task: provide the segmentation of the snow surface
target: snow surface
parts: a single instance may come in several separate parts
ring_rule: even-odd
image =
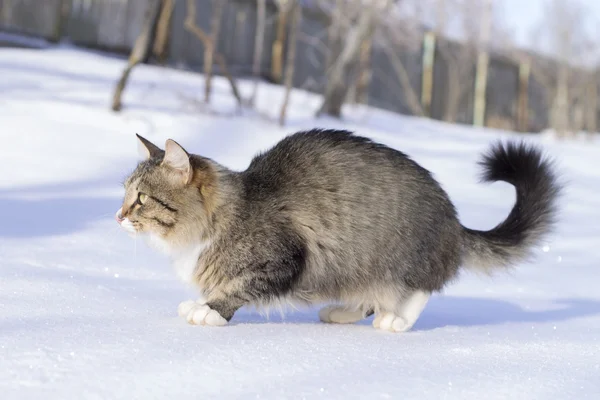
[[[514,202],[514,191],[508,184],[479,185],[476,160],[493,140],[509,134],[400,116],[362,107],[347,108],[345,122],[311,118],[319,99],[302,91],[293,93],[288,127],[282,129],[268,119],[276,115],[283,96],[278,88],[262,84],[257,105],[259,112],[236,117],[226,81],[218,79],[215,85],[214,114],[201,104],[202,77],[190,73],[145,66],[136,69],[124,99],[126,108],[120,115],[109,111],[111,92],[125,61],[96,53],[64,48],[39,50],[0,49],[0,399],[206,399],[210,398],[329,399],[561,399],[600,398],[600,227],[600,146],[589,142],[558,142],[547,136],[531,136],[526,139],[540,142],[556,160],[569,189],[562,201],[563,214],[556,236],[536,252],[536,261],[490,279],[468,274],[431,300],[412,331],[402,334],[383,333],[372,328],[371,318],[359,324],[343,326],[318,323],[316,308],[268,318],[242,309],[227,327],[192,327],[176,314],[179,302],[196,297],[192,289],[180,284],[166,259],[119,229],[112,216],[120,205],[123,179],[134,167],[137,159],[135,132],[161,144],[170,136],[188,148],[236,169],[245,169],[254,153],[265,149],[287,134],[302,128],[343,126],[407,152],[436,175],[456,203],[463,223],[472,228],[489,229],[505,217]],[[243,82],[242,91],[249,93],[251,82]]]

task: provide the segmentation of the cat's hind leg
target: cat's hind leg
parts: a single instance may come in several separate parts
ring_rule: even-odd
[[[322,322],[345,324],[354,323],[366,318],[373,314],[372,309],[354,309],[339,305],[331,305],[323,308],[319,311],[319,317]]]
[[[417,290],[408,295],[396,308],[394,311],[384,311],[377,314],[373,322],[373,327],[383,330],[395,332],[404,332],[411,329],[421,314],[427,303],[431,294],[428,292]]]

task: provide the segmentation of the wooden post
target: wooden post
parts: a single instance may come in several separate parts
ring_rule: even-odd
[[[478,55],[476,71],[475,86],[474,106],[473,125],[478,126],[485,126],[486,102],[486,97],[487,81],[489,65],[489,56],[488,49],[491,32],[493,0],[485,0],[484,9],[481,22],[480,37],[480,45]]]
[[[288,8],[287,2],[280,2],[279,7],[277,25],[277,32],[276,39],[272,46],[272,59],[271,72],[273,81],[280,84],[283,74],[283,49],[286,36],[286,31]]]
[[[473,125],[478,126],[485,126],[486,100],[486,94],[489,57],[487,51],[481,51],[478,56],[475,84],[474,114],[473,121]]]
[[[431,114],[431,108],[433,92],[433,74],[435,62],[436,40],[436,36],[434,32],[430,31],[425,34],[423,40],[423,54],[422,63],[423,61],[421,96],[421,102],[424,115],[430,118]]]
[[[590,82],[588,86],[587,95],[587,109],[586,126],[588,133],[590,137],[594,135],[597,131],[598,90],[597,72],[593,71],[590,75]]]
[[[302,10],[300,5],[297,0],[291,0],[292,4],[289,11],[291,14],[291,21],[289,41],[286,60],[285,85],[285,91],[284,100],[280,112],[279,123],[282,127],[285,124],[286,114],[289,103],[293,83],[293,79],[295,67],[295,63],[297,42],[297,34],[299,30],[299,24]]]
[[[525,132],[529,130],[528,115],[529,108],[528,101],[529,82],[531,71],[531,66],[529,58],[527,58],[520,63],[519,66],[518,93],[517,116],[517,129],[521,132]]]
[[[219,38],[222,17],[225,6],[225,0],[214,0],[212,4],[213,5],[210,26],[210,40],[205,43],[204,54],[204,74],[205,80],[204,101],[209,104],[212,90],[212,79],[214,59]]]
[[[258,85],[259,77],[261,73],[261,69],[266,23],[266,0],[257,0],[257,12],[256,31],[254,45],[253,67],[252,71],[254,82],[252,94],[249,103],[254,106],[258,89]]]

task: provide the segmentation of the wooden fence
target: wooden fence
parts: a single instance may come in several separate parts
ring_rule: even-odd
[[[67,41],[80,46],[126,53],[131,49],[142,26],[148,1],[138,0],[0,0],[0,30],[39,37],[54,41]],[[532,76],[525,87],[519,78],[520,66],[513,61],[494,54],[490,60],[486,94],[486,124],[527,131],[538,131],[548,126],[549,120],[544,87]],[[232,72],[240,77],[251,74],[256,26],[256,0],[229,0],[225,8],[218,48],[224,55]],[[320,93],[324,90],[328,17],[316,10],[306,8],[301,21],[293,86]],[[413,89],[421,100],[425,94],[431,98],[426,114],[433,118],[442,119],[446,105],[448,65],[435,49],[431,71],[432,84],[430,94],[422,84],[425,68],[422,48],[413,49],[398,48],[396,53],[405,67]],[[367,104],[405,114],[412,114],[406,94],[387,54],[380,47],[372,46],[369,60],[372,72],[364,100]],[[201,70],[203,62],[203,44],[183,28],[186,15],[186,0],[175,0],[168,46],[168,64],[178,68]],[[261,71],[264,77],[272,77],[272,47],[277,35],[277,9],[269,0],[267,11],[267,22]],[[474,88],[468,88],[461,99],[456,115],[456,122],[471,124],[473,120]],[[208,32],[212,0],[195,0],[197,5],[197,24]],[[524,89],[527,96],[525,100],[518,97]]]

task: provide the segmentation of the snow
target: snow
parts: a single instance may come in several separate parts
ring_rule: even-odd
[[[312,118],[319,99],[299,90],[293,94],[288,126],[281,128],[268,119],[275,117],[284,94],[276,87],[261,83],[256,112],[237,116],[226,81],[217,78],[213,108],[208,111],[201,101],[203,77],[191,73],[148,66],[136,68],[120,115],[109,111],[111,93],[125,60],[91,52],[59,47],[40,50],[3,48],[0,52],[0,288],[0,389],[2,399],[95,399],[302,398],[537,399],[597,399],[600,394],[600,295],[597,272],[600,265],[600,168],[598,143],[582,141],[560,142],[547,135],[525,137],[543,146],[556,160],[568,189],[561,203],[563,212],[556,234],[536,251],[535,261],[491,278],[468,274],[431,299],[412,331],[401,334],[382,333],[371,326],[372,318],[355,325],[331,325],[318,322],[317,308],[267,317],[242,309],[226,327],[192,327],[176,314],[178,303],[198,296],[178,280],[165,258],[120,230],[112,218],[121,201],[121,182],[137,163],[136,132],[160,144],[172,137],[191,151],[211,157],[234,169],[245,169],[253,155],[295,130],[313,127],[345,127],[405,151],[436,175],[457,205],[463,225],[487,230],[503,219],[514,202],[514,191],[508,184],[478,184],[477,158],[494,139],[514,136],[503,132],[448,125],[438,122],[395,115],[364,107],[347,108],[345,122]],[[242,90],[248,94],[253,83],[243,81]]]

